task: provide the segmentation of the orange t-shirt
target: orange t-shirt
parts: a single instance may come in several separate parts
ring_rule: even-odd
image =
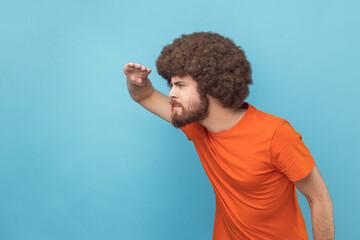
[[[242,107],[247,110],[241,120],[233,127],[225,131],[214,133],[209,131],[199,123],[191,123],[181,129],[194,144],[206,173],[214,189],[216,200],[216,209],[213,236],[213,240],[262,239],[289,239],[293,240],[302,239],[308,239],[305,222],[300,209],[297,199],[296,189],[292,181],[297,181],[307,176],[316,164],[307,148],[302,141],[302,138],[286,120],[258,110],[253,106],[245,102]]]

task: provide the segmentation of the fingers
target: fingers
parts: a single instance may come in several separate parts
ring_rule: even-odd
[[[151,73],[151,69],[150,68],[146,68],[146,67],[137,63],[132,63],[130,62],[125,65],[127,68],[137,70],[143,72],[147,72],[148,74]]]
[[[147,81],[146,82],[147,78],[138,77],[134,77],[133,82],[137,85],[141,86],[145,86]]]

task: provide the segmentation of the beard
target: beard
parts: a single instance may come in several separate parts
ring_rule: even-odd
[[[175,112],[173,112],[171,122],[174,127],[177,128],[183,127],[190,123],[197,122],[203,120],[208,116],[208,112],[209,102],[206,96],[201,96],[200,94],[200,100],[197,102],[190,102],[188,107],[186,110],[182,104],[176,103],[176,106],[180,107],[182,109],[181,114],[179,114]],[[172,99],[170,103],[171,105],[175,105],[175,101]]]

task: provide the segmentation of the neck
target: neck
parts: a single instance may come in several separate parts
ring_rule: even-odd
[[[202,125],[207,128],[208,131],[213,132],[221,132],[230,129],[240,121],[244,115],[246,111],[246,109],[242,109],[224,108],[218,100],[213,98],[209,97],[209,115],[203,120],[199,122]]]

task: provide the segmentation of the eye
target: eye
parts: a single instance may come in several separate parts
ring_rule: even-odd
[[[184,86],[185,86],[185,85],[179,82],[177,82],[173,84],[180,88]]]
[[[185,85],[180,83],[174,82],[176,83],[170,83],[172,82],[168,83],[168,87],[171,88],[175,85],[176,87],[181,88],[185,86],[187,85]]]

